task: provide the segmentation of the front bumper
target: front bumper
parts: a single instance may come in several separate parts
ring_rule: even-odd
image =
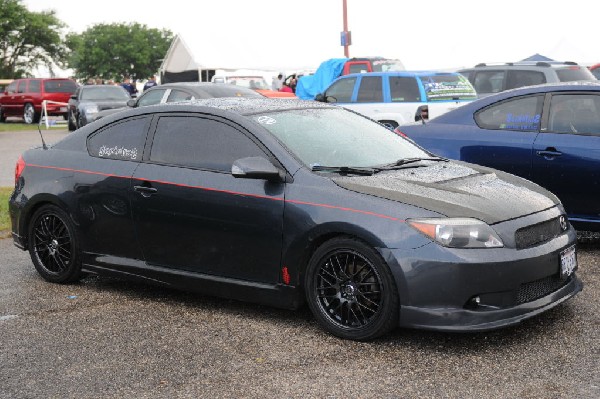
[[[583,284],[573,272],[567,279],[561,279],[560,273],[561,251],[576,244],[576,232],[571,227],[567,232],[543,244],[520,250],[508,247],[492,249],[454,249],[431,243],[419,248],[408,250],[390,249],[381,251],[393,271],[400,297],[401,308],[399,322],[400,326],[446,331],[483,331],[513,325],[556,306],[570,298],[582,290]]]

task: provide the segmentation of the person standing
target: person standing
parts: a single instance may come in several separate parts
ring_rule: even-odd
[[[281,90],[284,81],[283,76],[280,72],[276,78],[274,77],[273,76],[272,86],[272,90],[277,91]]]
[[[129,77],[125,77],[123,83],[121,83],[121,85],[130,95],[132,97],[136,96],[137,92],[137,90],[135,86],[131,83],[131,79]]]
[[[150,76],[152,77],[149,77],[147,82],[145,83],[143,87],[143,91],[145,91],[149,88],[157,85],[156,79],[155,76]]]

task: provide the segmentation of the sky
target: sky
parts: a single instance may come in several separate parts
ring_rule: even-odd
[[[600,63],[600,47],[597,40],[597,24],[600,7],[600,1],[590,0],[574,3],[558,3],[545,0],[506,0],[498,2],[470,0],[428,0],[423,2],[395,0],[347,0],[348,29],[352,36],[352,44],[349,48],[350,57],[379,56],[401,60],[407,70],[449,70],[473,66],[478,63],[501,63],[521,60],[536,53],[558,60],[573,61],[586,65]],[[343,29],[343,0],[241,0],[193,1],[173,0],[158,2],[143,0],[89,2],[85,0],[23,0],[23,4],[31,11],[54,10],[58,18],[68,25],[67,31],[80,33],[98,23],[139,23],[151,28],[168,29],[182,38],[192,52],[197,63],[208,68],[246,68],[284,71],[314,69],[327,59],[344,57],[344,49],[340,42],[340,33]]]

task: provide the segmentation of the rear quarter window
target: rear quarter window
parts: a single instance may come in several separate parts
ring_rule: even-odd
[[[475,118],[477,125],[483,129],[497,130],[526,131],[539,131],[541,119],[541,115],[543,103],[544,95],[536,95],[534,96],[528,96],[510,100],[490,106],[476,113]]]
[[[147,132],[150,117],[140,117],[114,123],[92,134],[88,139],[88,151],[91,156],[116,160],[135,161],[141,160]]]
[[[71,94],[75,92],[77,88],[77,84],[73,81],[65,79],[66,80],[48,80],[44,81],[44,91],[47,93],[69,93]]]
[[[564,82],[568,81],[591,80],[596,80],[593,74],[587,68],[578,66],[570,66],[572,67],[556,69],[556,73],[559,81]]]

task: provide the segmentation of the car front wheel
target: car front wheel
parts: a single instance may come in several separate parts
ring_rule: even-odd
[[[74,116],[73,116],[71,111],[69,110],[67,119],[68,123],[68,129],[69,131],[73,131],[76,130],[76,125],[73,120],[74,120]]]
[[[399,297],[394,279],[388,266],[377,251],[362,241],[347,236],[328,240],[316,250],[309,262],[305,278],[306,296],[310,309],[321,326],[327,331],[341,338],[357,340],[368,340],[373,339],[390,331],[397,326],[399,314]]]
[[[79,243],[74,226],[66,212],[54,205],[44,205],[34,213],[28,230],[30,255],[36,269],[41,276],[48,281],[58,283],[65,283],[77,281],[81,275],[81,260]]]

